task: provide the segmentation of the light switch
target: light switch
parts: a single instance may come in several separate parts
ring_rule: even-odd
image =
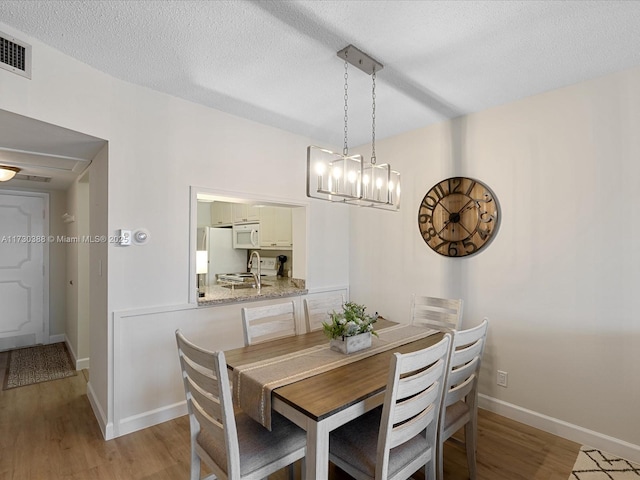
[[[122,246],[127,246],[132,244],[131,230],[126,230],[122,229],[118,231],[118,235],[119,243]]]

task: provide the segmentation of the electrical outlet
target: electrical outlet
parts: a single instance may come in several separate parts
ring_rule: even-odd
[[[507,372],[498,370],[497,373],[497,384],[498,386],[507,387],[508,378],[508,374]]]

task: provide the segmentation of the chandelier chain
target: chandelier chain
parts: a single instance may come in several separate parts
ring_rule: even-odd
[[[345,68],[344,77],[345,82],[344,87],[344,136],[343,155],[346,156],[348,155],[348,63],[345,56],[345,63],[344,70]]]
[[[372,75],[372,147],[371,164],[376,165],[375,139],[376,117],[376,91],[375,93],[376,85],[376,73],[374,68]]]

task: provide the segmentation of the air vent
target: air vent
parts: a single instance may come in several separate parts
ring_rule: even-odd
[[[31,79],[31,45],[16,39],[0,31],[0,67],[27,78]]]
[[[38,182],[48,183],[51,181],[51,177],[45,177],[33,175],[16,174],[14,177],[15,180],[24,180]]]

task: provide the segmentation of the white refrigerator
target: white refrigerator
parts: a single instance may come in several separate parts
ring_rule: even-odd
[[[198,228],[198,251],[205,248],[208,252],[208,258],[207,285],[211,285],[216,283],[216,274],[225,273],[237,273],[246,272],[248,263],[247,256],[248,251],[245,249],[234,249],[232,243],[232,228],[210,227]]]

